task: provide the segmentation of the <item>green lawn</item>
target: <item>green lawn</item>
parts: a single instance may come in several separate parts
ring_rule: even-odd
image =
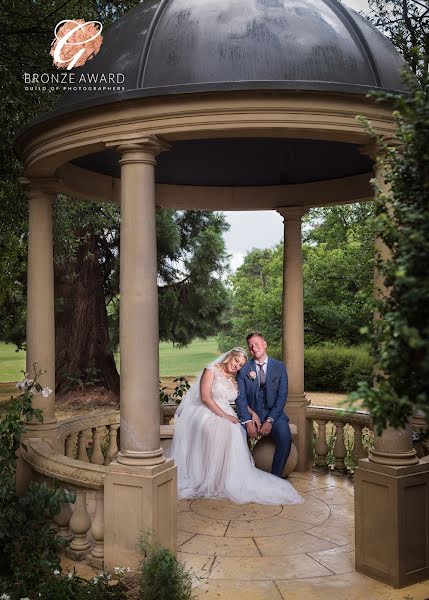
[[[0,381],[15,382],[23,378],[22,372],[25,368],[25,351],[16,352],[16,346],[13,344],[7,344],[3,342],[0,342]]]
[[[216,358],[219,354],[216,341],[214,337],[203,340],[196,340],[188,346],[184,348],[173,347],[172,343],[160,343],[160,376],[165,377],[186,375],[184,376],[196,375],[203,367]]]
[[[187,347],[183,348],[173,347],[172,343],[160,343],[160,375],[163,377],[184,375],[188,376],[197,374],[202,367],[216,358],[218,354],[216,341],[214,337],[203,340],[196,340]],[[0,382],[14,382],[22,379],[22,375],[21,371],[25,368],[25,351],[15,352],[16,347],[12,344],[6,344],[0,341]],[[142,354],[142,366],[144,361],[143,352]]]

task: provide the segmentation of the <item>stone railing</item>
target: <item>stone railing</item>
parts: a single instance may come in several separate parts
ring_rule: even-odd
[[[321,406],[311,405],[306,408],[307,418],[312,420],[313,424],[314,456],[314,465],[320,467],[330,467],[340,472],[353,471],[360,458],[365,458],[373,442],[373,433],[370,429],[370,416],[367,412],[346,410]]]
[[[104,478],[108,464],[115,459],[120,447],[120,418],[119,411],[97,413],[86,417],[78,416],[59,422],[57,451],[42,439],[27,437],[21,441],[21,456],[42,478],[59,481],[63,487],[75,494],[75,503],[63,503],[60,513],[54,517],[59,536],[67,542],[66,555],[76,560],[88,559],[89,564],[102,569],[104,556]],[[161,444],[168,455],[174,428],[167,425],[161,425],[160,430]]]

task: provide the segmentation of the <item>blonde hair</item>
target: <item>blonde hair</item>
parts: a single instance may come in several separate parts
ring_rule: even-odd
[[[241,355],[245,358],[246,362],[248,358],[246,351],[241,347],[235,347],[229,351],[221,363],[222,364],[223,364],[229,361],[229,359],[233,356]]]

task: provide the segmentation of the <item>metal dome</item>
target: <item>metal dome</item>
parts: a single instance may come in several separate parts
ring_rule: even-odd
[[[100,52],[81,69],[78,73],[120,73],[124,75],[123,91],[113,93],[108,90],[82,93],[70,91],[64,95],[58,106],[61,112],[126,98],[203,91],[282,89],[314,90],[364,94],[370,89],[406,90],[400,76],[405,62],[388,40],[364,18],[337,0],[220,0],[145,0],[115,22],[106,35]]]

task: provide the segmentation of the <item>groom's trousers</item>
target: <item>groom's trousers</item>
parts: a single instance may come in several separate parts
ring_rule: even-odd
[[[290,453],[292,442],[292,438],[288,420],[285,415],[281,415],[273,424],[270,435],[274,439],[276,447],[273,458],[272,469],[272,473],[280,477],[282,476],[283,470]]]
[[[272,474],[282,477],[283,470],[290,453],[292,438],[288,418],[283,412],[272,425],[272,429],[270,435],[273,439],[276,447],[273,458],[272,469]],[[259,388],[256,398],[256,404],[253,408],[260,418],[262,423],[268,418],[269,411],[266,405],[266,391],[265,386]]]

